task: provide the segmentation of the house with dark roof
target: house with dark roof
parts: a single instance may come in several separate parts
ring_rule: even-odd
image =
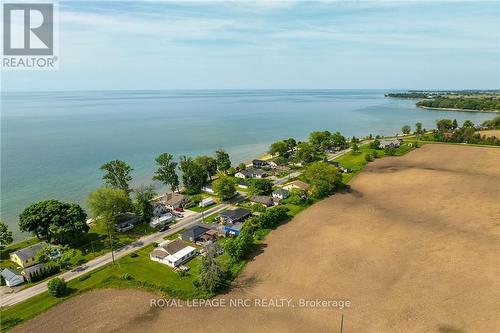
[[[14,270],[7,268],[6,268],[0,272],[5,281],[7,286],[9,287],[13,287],[21,284],[25,282],[23,276],[18,273]]]
[[[201,236],[208,232],[208,231],[212,229],[200,225],[196,225],[191,227],[179,234],[179,239],[181,239],[185,241],[195,242],[199,240]]]
[[[131,229],[133,228],[141,222],[140,219],[133,213],[129,212],[127,213],[122,213],[116,216],[115,218],[117,222],[116,224],[115,222],[115,229],[120,232],[126,231]]]
[[[48,245],[46,242],[41,242],[30,246],[10,253],[10,260],[15,263],[19,266],[23,268],[29,267],[37,264],[36,256],[40,250]]]
[[[196,256],[197,252],[196,248],[190,246],[186,243],[179,239],[174,240],[170,241],[161,244],[150,253],[150,259],[157,262],[167,265],[174,268],[182,264]]]
[[[220,213],[220,218],[227,224],[233,224],[238,222],[242,222],[251,217],[251,212],[247,210],[240,208],[238,208],[234,210],[227,210]]]
[[[250,178],[255,178],[259,179],[264,178],[268,175],[267,174],[264,170],[258,169],[249,169],[245,170],[242,170],[236,173],[235,176],[237,178],[245,179]]]
[[[261,168],[267,166],[268,166],[268,162],[264,160],[254,159],[252,162],[252,166],[255,168]]]
[[[269,207],[273,205],[274,203],[272,198],[268,196],[256,195],[253,196],[249,198],[252,203],[261,204],[265,206],[265,207]]]

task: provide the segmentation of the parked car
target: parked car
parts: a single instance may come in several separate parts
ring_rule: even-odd
[[[170,228],[169,227],[168,225],[162,225],[164,226],[160,227],[159,231],[162,232],[166,231]]]
[[[179,208],[175,208],[175,211],[180,212],[184,212],[184,209],[181,207],[177,207]]]

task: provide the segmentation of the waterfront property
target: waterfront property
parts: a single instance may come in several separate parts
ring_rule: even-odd
[[[303,191],[308,191],[310,187],[309,184],[299,180],[295,180],[283,186],[283,190],[284,189],[289,191],[295,189]]]
[[[261,168],[269,165],[268,162],[264,160],[254,159],[252,162],[253,169],[254,168]]]
[[[10,254],[10,260],[16,264],[20,267],[25,268],[38,264],[36,257],[39,251],[49,245],[45,242],[41,242],[36,244],[35,244],[25,248],[15,251]]]
[[[150,259],[157,262],[168,265],[169,266],[175,268],[191,259],[196,256],[197,252],[196,248],[190,246],[180,239],[175,239],[177,240],[168,241],[162,244],[161,244],[150,253]]]
[[[240,232],[242,227],[243,227],[243,223],[239,222],[235,223],[227,223],[226,225],[222,226],[221,227],[221,231],[227,236],[238,236]]]
[[[245,170],[242,170],[236,173],[235,176],[237,178],[245,179],[250,178],[254,178],[261,179],[266,177],[268,175],[267,174],[264,170],[258,169],[249,169]]]
[[[402,140],[397,138],[392,138],[394,139],[388,139],[380,140],[379,148],[383,149],[388,148],[399,148],[402,142]]]
[[[133,213],[129,212],[127,213],[123,213],[116,216],[116,220],[117,222],[115,225],[115,229],[119,232],[124,232],[132,229],[141,222],[140,219]]]
[[[1,271],[2,278],[3,277],[5,281],[5,282],[8,287],[12,287],[17,286],[24,283],[24,279],[22,275],[21,275],[13,269],[6,268]]]
[[[188,201],[188,197],[178,193],[173,192],[171,193],[166,193],[163,195],[157,198],[155,198],[155,201],[163,203],[166,207],[167,208],[171,210],[179,209],[184,207]]]

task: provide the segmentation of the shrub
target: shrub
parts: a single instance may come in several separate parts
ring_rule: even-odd
[[[153,247],[158,247],[158,243],[156,242],[154,242],[153,245]]]
[[[133,276],[128,273],[123,273],[125,274],[122,274],[121,278],[124,280],[134,280]]]
[[[67,290],[67,284],[65,280],[61,278],[54,278],[49,281],[47,285],[49,294],[55,297],[63,297]]]
[[[138,254],[134,252],[135,253],[130,254],[130,257],[134,258],[140,256]]]

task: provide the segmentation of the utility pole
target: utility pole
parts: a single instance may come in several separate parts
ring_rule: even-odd
[[[343,328],[344,316],[342,312],[341,320],[340,333],[343,333]]]
[[[112,259],[113,266],[115,263],[114,255],[113,242],[110,229],[109,223],[105,223],[107,224],[107,228],[110,244]]]

